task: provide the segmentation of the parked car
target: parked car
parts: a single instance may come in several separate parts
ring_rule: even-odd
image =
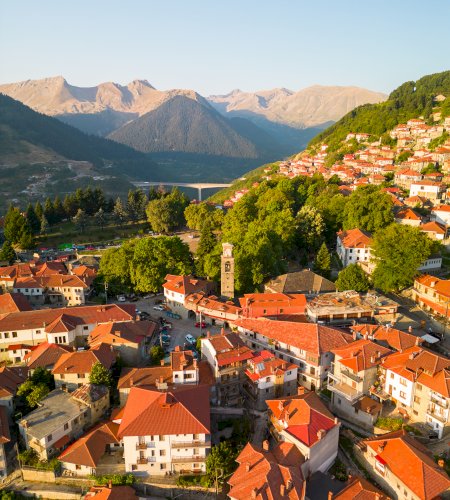
[[[150,318],[150,314],[144,311],[143,310],[140,314],[140,316],[141,320],[145,320]]]
[[[118,295],[117,298],[118,302],[126,302],[126,297],[123,295]]]
[[[160,311],[164,311],[164,307],[163,307],[160,305],[155,305],[154,307],[153,305],[153,310]]]
[[[206,328],[207,326],[207,324],[206,323],[202,321],[203,322],[197,322],[195,323],[195,327],[200,328]]]
[[[192,345],[196,343],[196,339],[190,334],[187,334],[185,337],[186,342]]]

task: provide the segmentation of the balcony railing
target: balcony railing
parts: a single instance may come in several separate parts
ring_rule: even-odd
[[[448,420],[448,416],[447,412],[443,413],[435,411],[434,409],[429,407],[427,410],[427,414],[433,418],[441,422],[442,423],[446,424]]]
[[[206,456],[200,456],[196,455],[194,456],[172,456],[172,463],[188,463],[199,462],[203,462],[206,460]]]
[[[333,380],[330,380],[330,376],[327,386],[328,390],[336,393],[343,397],[351,403],[353,403],[363,396],[365,394],[361,391],[359,391],[346,384],[341,383],[337,383]]]
[[[212,443],[208,440],[206,441],[202,441],[194,440],[192,441],[174,441],[171,443],[171,447],[174,448],[185,448],[196,447],[194,448],[201,447],[210,447]]]
[[[148,458],[140,458],[137,460],[137,464],[142,465],[147,464],[148,462]]]
[[[148,448],[155,448],[156,446],[154,442],[149,442],[147,443],[138,443],[136,446],[136,450],[144,450]]]
[[[430,399],[432,403],[433,403],[444,409],[446,409],[449,407],[448,402],[447,400],[439,396],[434,395],[436,394],[431,393]]]
[[[362,382],[363,380],[360,376],[356,375],[355,374],[348,370],[341,370],[341,375],[343,375],[358,383]]]

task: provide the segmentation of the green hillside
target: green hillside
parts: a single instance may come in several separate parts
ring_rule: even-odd
[[[308,147],[324,142],[328,143],[328,152],[336,151],[349,132],[362,132],[373,134],[377,139],[389,130],[394,128],[397,124],[403,123],[410,119],[422,116],[426,120],[432,120],[432,115],[434,103],[434,97],[440,94],[450,97],[450,71],[425,76],[415,82],[411,81],[403,84],[391,93],[387,101],[379,104],[368,104],[356,108],[311,140]],[[441,107],[444,116],[450,115],[450,99],[446,99]]]

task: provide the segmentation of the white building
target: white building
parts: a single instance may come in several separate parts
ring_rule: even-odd
[[[372,238],[370,234],[357,228],[351,230],[341,231],[337,234],[337,246],[336,251],[344,267],[359,262],[369,262],[371,255],[370,251],[372,243]]]

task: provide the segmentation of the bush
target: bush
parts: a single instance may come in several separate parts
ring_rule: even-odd
[[[130,473],[122,475],[118,474],[109,474],[97,476],[93,475],[90,475],[89,478],[95,481],[96,485],[103,486],[108,485],[110,481],[112,485],[132,485],[135,481],[135,477]]]
[[[177,486],[184,487],[198,486],[206,488],[210,487],[210,482],[207,476],[203,475],[182,475],[177,480]]]
[[[60,463],[56,457],[48,461],[39,460],[39,457],[37,453],[34,449],[30,449],[19,453],[19,459],[21,464],[27,466],[43,470],[50,470],[55,471],[60,468]]]
[[[375,426],[379,428],[384,430],[395,431],[402,429],[403,423],[403,419],[401,418],[389,417],[381,417],[376,420]]]
[[[330,470],[330,473],[335,476],[336,479],[340,481],[347,481],[348,477],[346,466],[337,458]]]

